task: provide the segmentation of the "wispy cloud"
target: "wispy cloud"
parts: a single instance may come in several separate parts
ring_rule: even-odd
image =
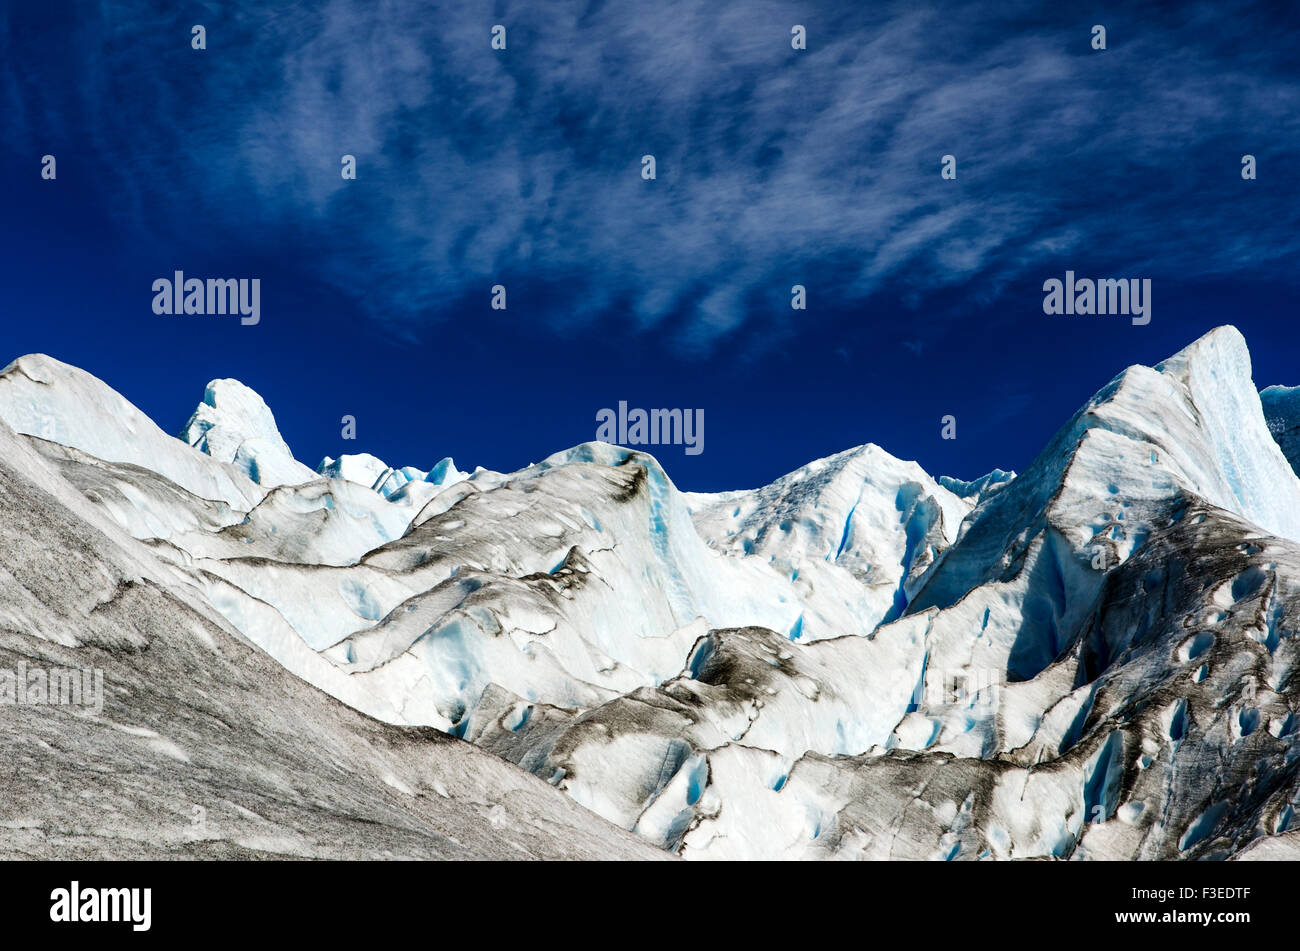
[[[320,278],[362,298],[376,319],[414,333],[439,322],[453,303],[509,277],[528,277],[554,286],[546,319],[564,327],[602,315],[641,329],[668,328],[698,354],[788,301],[789,287],[816,272],[815,300],[846,305],[883,293],[912,296],[977,280],[992,290],[1086,252],[1142,272],[1223,273],[1295,257],[1300,209],[1270,208],[1240,184],[1236,162],[1248,150],[1276,163],[1266,174],[1287,175],[1279,141],[1294,141],[1300,124],[1300,92],[1283,62],[1238,41],[1246,32],[1268,35],[1267,13],[1208,5],[1109,23],[1109,50],[1089,49],[1089,21],[1054,14],[1055,5],[874,5],[765,2],[580,2],[464,4],[332,0],[270,12],[207,10],[208,51],[188,50],[189,22],[206,14],[106,3],[68,44],[106,49],[105,58],[87,59],[75,95],[47,92],[43,64],[19,57],[0,98],[15,103],[5,134],[37,138],[54,125],[84,127],[122,175],[112,190],[145,232],[181,228],[179,209],[202,215],[254,247],[307,237],[319,246]],[[359,180],[342,181],[338,161],[344,152],[358,156]],[[808,26],[808,50],[792,51],[788,37],[795,21]],[[940,156],[951,152],[958,160],[958,181],[940,181]],[[493,23],[508,27],[508,50],[488,48]],[[656,155],[658,181],[640,180],[640,156]],[[20,46],[13,22],[0,29],[0,49]]]

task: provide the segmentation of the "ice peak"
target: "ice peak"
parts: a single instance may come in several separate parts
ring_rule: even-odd
[[[436,485],[450,486],[469,477],[456,468],[453,458],[449,456],[441,459],[425,476],[423,480]]]
[[[234,464],[256,482],[268,486],[303,483],[315,478],[315,472],[295,461],[289,447],[279,432],[272,412],[260,395],[236,379],[217,379],[208,383],[202,400],[179,435],[191,446],[220,461]]]
[[[1222,325],[1209,331],[1175,354],[1155,366],[1156,370],[1175,377],[1189,386],[1196,374],[1203,373],[1216,378],[1221,371],[1240,381],[1250,382],[1252,374],[1252,365],[1248,346],[1242,334],[1233,325]]]
[[[281,449],[285,455],[292,456],[291,452],[278,431],[272,412],[260,395],[239,381],[232,379],[217,379],[208,383],[201,402],[182,431],[181,438],[191,445],[222,461],[232,462],[242,442],[250,438],[263,439]]]
[[[12,361],[0,371],[0,377],[17,371],[37,383],[49,383],[58,373],[77,374],[85,372],[42,353],[34,353],[21,356]]]
[[[381,459],[369,453],[341,454],[338,458],[326,456],[317,467],[317,473],[330,478],[338,478],[376,490],[382,481],[394,469]]]

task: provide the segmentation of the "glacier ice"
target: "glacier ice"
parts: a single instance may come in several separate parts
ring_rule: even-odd
[[[1284,389],[1255,390],[1245,339],[1221,326],[1155,367],[1128,367],[1078,410],[1021,473],[996,470],[974,481],[936,477],[870,443],[823,458],[754,490],[682,493],[653,455],[599,442],[583,443],[514,472],[460,471],[448,457],[426,471],[361,454],[327,457],[314,472],[293,459],[264,400],[235,380],[213,380],[180,439],[170,438],[99,380],[44,356],[23,357],[0,373],[0,418],[8,481],[41,493],[77,527],[46,543],[69,547],[88,565],[79,584],[55,590],[37,579],[60,571],[30,545],[0,559],[10,578],[0,624],[67,651],[146,642],[158,632],[125,614],[107,626],[96,607],[133,584],[185,603],[185,650],[231,634],[278,662],[279,670],[395,730],[436,728],[503,769],[532,775],[590,815],[684,858],[1202,858],[1296,854],[1293,818],[1299,798],[1300,482],[1293,469],[1296,399]],[[399,792],[421,782],[387,762],[378,779]]]
[[[207,385],[203,398],[179,436],[190,445],[220,461],[233,464],[255,482],[268,487],[306,482],[317,478],[314,472],[296,461],[279,432],[270,409],[259,395],[238,381],[218,378]]]

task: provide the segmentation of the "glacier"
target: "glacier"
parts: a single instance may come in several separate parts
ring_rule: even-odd
[[[38,770],[96,750],[128,777],[166,775],[221,805],[211,840],[152,830],[148,815],[121,805],[121,832],[80,832],[87,854],[161,854],[200,847],[215,854],[381,855],[680,856],[689,859],[1194,859],[1300,855],[1300,685],[1300,483],[1295,470],[1296,397],[1279,387],[1256,391],[1246,341],[1233,327],[1219,327],[1155,367],[1128,367],[1078,410],[1022,472],[996,470],[976,480],[936,477],[871,443],[833,454],[752,490],[681,492],[653,455],[601,442],[582,443],[514,472],[392,465],[365,453],[327,457],[314,469],[295,460],[263,398],[236,380],[213,380],[178,438],[168,435],[101,380],[44,355],[23,356],[0,372],[0,497],[8,511],[0,570],[0,650],[106,668],[110,693],[94,735],[47,724],[50,751],[9,736],[15,754]],[[269,827],[252,801],[274,796],[293,757],[306,758],[294,795],[347,801],[336,822],[374,825],[354,851],[322,848],[318,819],[284,808]],[[48,790],[0,828],[0,852],[41,855],[70,819],[90,823],[74,785]],[[469,828],[459,852],[422,826]],[[222,799],[210,789],[219,768],[239,777]],[[536,815],[557,816],[554,837],[528,831]],[[471,803],[449,786],[458,775],[480,783]]]

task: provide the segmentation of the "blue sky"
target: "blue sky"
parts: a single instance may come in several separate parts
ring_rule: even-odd
[[[16,3],[0,11],[0,310],[5,342],[0,362],[39,350],[94,372],[175,433],[212,377],[237,377],[264,394],[299,459],[359,450],[422,468],[449,454],[461,465],[511,470],[595,435],[595,412],[618,404],[705,409],[705,452],[653,449],[680,487],[703,490],[755,486],[817,457],[869,441],[938,473],[973,478],[993,467],[1022,468],[1075,408],[1127,364],[1158,362],[1216,324],[1235,323],[1248,337],[1259,384],[1300,382],[1295,326],[1300,207],[1295,184],[1300,108],[1294,13],[1284,4],[1169,4],[716,2],[417,3],[334,0],[293,5]],[[178,268],[190,276],[261,278],[262,323],[153,315],[151,283]],[[1043,315],[1041,283],[1070,269],[1083,276],[1152,279],[1153,321]],[[808,310],[790,310],[790,287],[807,286]],[[490,287],[507,287],[508,310],[489,309]],[[40,156],[56,155],[58,179],[40,179]],[[339,438],[343,414],[357,417],[357,442]],[[791,50],[791,25],[807,26],[808,49]],[[940,439],[940,417],[956,415],[958,439]],[[957,180],[940,179],[941,155],[957,157]],[[357,180],[340,178],[342,154],[357,156]],[[1258,180],[1241,180],[1244,153],[1257,156]],[[507,50],[490,49],[490,28],[507,26]],[[192,24],[206,26],[207,50],[190,49]],[[656,156],[658,179],[642,181],[640,157]],[[1092,24],[1107,27],[1107,50],[1090,48]]]

